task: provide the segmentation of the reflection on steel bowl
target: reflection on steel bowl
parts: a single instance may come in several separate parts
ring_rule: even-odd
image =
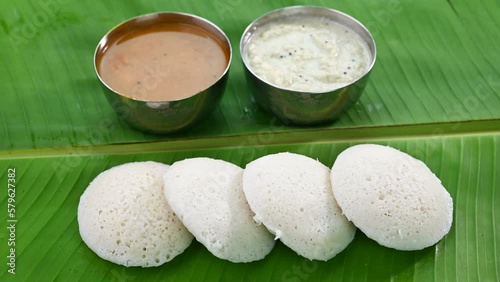
[[[120,117],[136,128],[150,133],[171,133],[192,126],[212,112],[220,100],[226,83],[232,54],[230,42],[222,30],[210,22],[197,16],[181,13],[155,13],[137,17],[120,24],[111,30],[99,43],[95,51],[94,62],[97,75],[106,89],[107,98]]]
[[[333,121],[358,100],[367,82],[368,76],[375,62],[376,54],[375,42],[367,29],[355,19],[341,12],[328,8],[309,6],[295,6],[276,10],[262,16],[249,25],[241,38],[240,49],[248,81],[252,88],[252,94],[257,102],[265,109],[273,113],[285,123],[308,125]]]

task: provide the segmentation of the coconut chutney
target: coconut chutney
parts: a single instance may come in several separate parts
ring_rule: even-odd
[[[356,32],[346,26],[326,17],[302,16],[300,17],[289,17],[265,24],[258,29],[253,36],[245,52],[251,69],[257,76],[269,83],[284,89],[308,92],[327,92],[347,85],[362,77],[369,69],[372,60],[372,56],[369,47]]]

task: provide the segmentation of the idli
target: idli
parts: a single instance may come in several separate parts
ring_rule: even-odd
[[[370,144],[352,146],[342,152],[335,161],[331,171],[331,178],[333,193],[344,214],[367,236],[384,246],[400,250],[419,250],[435,244],[449,232],[452,224],[453,210],[452,199],[439,180],[423,162],[393,148],[385,146]]]
[[[326,261],[345,249],[354,237],[356,229],[343,215],[333,196],[330,181],[330,169],[318,161],[302,155],[290,153],[279,153],[262,157],[251,162],[246,166],[243,178],[243,188],[249,204],[255,215],[254,220],[261,222],[286,245],[300,255],[309,259],[322,260]]]
[[[169,261],[184,251],[190,244],[193,237],[183,225],[168,206],[163,193],[163,176],[169,165],[149,161],[123,164],[109,169],[98,175],[89,185],[81,196],[78,208],[78,218],[79,230],[82,238],[89,248],[102,258],[111,262],[129,267],[134,266],[148,267],[157,266]]]
[[[272,235],[267,231],[265,227],[253,221],[253,214],[246,201],[242,188],[242,181],[243,169],[231,163],[221,160],[206,158],[193,158],[175,162],[165,174],[165,186],[164,191],[168,202],[172,209],[198,241],[204,245],[212,254],[219,258],[238,263],[243,262],[249,262],[262,259],[273,249],[275,242]]]

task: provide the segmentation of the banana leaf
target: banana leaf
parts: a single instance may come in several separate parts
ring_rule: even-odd
[[[375,37],[378,53],[376,65],[370,76],[370,81],[359,103],[333,123],[321,126],[322,129],[337,129],[498,119],[500,115],[500,57],[499,5],[497,0],[486,0],[476,5],[467,1],[358,0],[354,1],[254,1],[232,0],[198,1],[131,1],[124,3],[107,0],[53,0],[31,1],[24,0],[15,2],[3,1],[0,5],[0,83],[2,91],[0,137],[0,149],[8,150],[100,145],[109,144],[246,135],[261,133],[311,131],[312,127],[299,127],[281,124],[272,116],[264,112],[253,102],[245,80],[238,47],[241,35],[246,26],[259,16],[276,8],[293,5],[318,5],[334,8],[352,15],[366,25]],[[226,33],[232,43],[234,59],[231,66],[229,83],[219,107],[208,119],[186,132],[163,136],[148,135],[131,128],[115,114],[107,102],[93,67],[93,54],[98,42],[107,31],[120,22],[139,15],[159,11],[180,11],[199,15],[219,25]]]
[[[280,242],[264,260],[243,264],[236,264],[219,259],[212,255],[196,240],[184,253],[160,267],[144,269],[123,267],[100,259],[83,243],[79,234],[76,214],[79,197],[92,179],[103,170],[119,164],[132,161],[153,160],[169,164],[185,158],[202,156],[223,159],[244,167],[250,161],[266,154],[287,151],[303,154],[319,160],[330,168],[337,155],[343,150],[352,145],[366,142],[329,140],[311,143],[289,144],[268,144],[264,146],[240,146],[190,150],[150,150],[146,144],[136,144],[132,151],[143,151],[130,153],[128,149],[110,154],[89,151],[69,156],[59,155],[34,158],[5,158],[0,161],[0,171],[16,170],[16,225],[15,234],[16,275],[1,270],[0,281],[363,281],[498,281],[500,276],[498,255],[500,251],[500,199],[498,174],[500,165],[500,133],[442,137],[437,139],[422,138],[400,139],[388,138],[375,143],[389,145],[408,153],[424,161],[441,180],[452,196],[454,203],[454,217],[451,232],[434,246],[418,251],[399,251],[380,246],[358,230],[354,240],[344,251],[327,262],[311,261],[297,255]],[[3,233],[0,251],[5,270],[8,255],[7,240],[10,234]],[[3,211],[7,210],[7,198],[3,192],[0,207]],[[9,218],[2,212],[0,222],[7,227]],[[3,175],[2,183],[7,183],[7,176]]]
[[[0,281],[439,281],[500,281],[500,191],[500,109],[500,2],[496,0],[476,2],[462,0],[434,1],[427,0],[281,1],[256,0],[172,1],[51,0],[31,1],[0,1],[0,145],[0,230]],[[347,147],[361,143],[375,143],[393,146],[424,161],[442,181],[454,200],[454,221],[450,233],[436,245],[420,251],[404,252],[382,247],[358,231],[354,240],[343,252],[327,262],[310,261],[300,257],[281,243],[263,260],[246,264],[236,264],[217,259],[196,241],[181,255],[161,267],[148,269],[122,267],[100,259],[82,241],[78,232],[76,213],[79,197],[92,179],[105,169],[130,161],[153,160],[169,164],[185,158],[202,156],[223,159],[244,167],[249,162],[266,154],[288,151],[310,156],[331,167],[337,155]],[[188,131],[170,135],[149,135],[131,128],[115,114],[107,103],[93,68],[93,52],[99,40],[110,28],[131,17],[158,11],[179,11],[199,15],[220,26],[232,41],[233,57],[228,86],[219,107],[208,119]],[[378,55],[369,83],[359,102],[332,124],[313,127],[299,127],[280,123],[272,116],[264,112],[253,102],[244,77],[238,47],[241,34],[247,25],[261,15],[274,9],[292,5],[316,5],[330,7],[350,14],[366,25],[375,37]],[[9,179],[15,179],[15,222],[9,215]],[[15,239],[16,275],[9,273],[10,240],[13,235]],[[15,233],[7,228],[15,223]]]

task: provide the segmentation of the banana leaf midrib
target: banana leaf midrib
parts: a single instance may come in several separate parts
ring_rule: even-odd
[[[500,132],[500,120],[495,118],[490,120],[476,120],[455,122],[381,126],[373,127],[337,128],[306,129],[299,131],[255,133],[227,136],[184,139],[177,139],[161,141],[134,142],[117,144],[55,147],[36,149],[21,149],[0,151],[0,159],[9,159],[51,157],[78,155],[78,156],[140,153],[167,152],[214,149],[253,146],[265,146],[308,143],[369,142],[410,139],[441,138],[453,136],[467,136],[489,134]]]

